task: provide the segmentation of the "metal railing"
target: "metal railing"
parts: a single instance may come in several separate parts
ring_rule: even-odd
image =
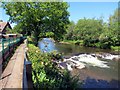
[[[11,49],[9,48],[20,41],[20,38],[11,38],[9,39],[1,39],[1,43],[2,47],[1,50],[3,55],[4,53],[6,48],[7,49]]]
[[[23,43],[23,40],[27,37],[18,37],[14,38],[2,39],[0,41],[0,59],[2,62],[7,59],[7,58],[11,53],[12,52],[13,52],[17,45],[18,46],[22,41]],[[1,62],[0,64],[2,64]]]
[[[16,39],[14,38],[14,39],[8,39],[1,42],[1,44],[3,44],[3,47],[2,47],[4,51],[3,51],[3,54],[5,54],[6,50],[8,48],[8,50],[10,49],[11,50],[11,49],[14,45],[20,45],[24,41],[24,42],[21,47],[19,47],[16,50],[14,54],[15,55],[15,53],[19,53],[19,54],[16,54],[16,57],[20,55],[22,56],[17,58],[19,60],[15,61],[16,59],[12,57],[12,58],[10,59],[10,63],[8,63],[8,67],[6,67],[3,73],[1,72],[2,78],[0,79],[2,83],[2,80],[3,80],[3,84],[2,87],[0,87],[1,88],[11,87],[11,85],[12,85],[13,88],[13,84],[12,84],[9,86],[10,83],[14,83],[14,81],[17,81],[18,84],[15,84],[15,86],[14,87],[22,88],[22,90],[29,90],[29,89],[33,89],[33,83],[32,83],[32,66],[31,66],[31,62],[30,61],[28,61],[28,57],[27,57],[27,40],[26,37],[22,37],[22,38],[16,38]],[[13,77],[17,75],[17,76],[20,76],[19,79],[21,79],[21,80],[18,80],[18,78],[16,76],[15,79],[13,80],[13,82],[12,82],[12,79],[10,79],[10,77]],[[16,67],[18,68],[19,67],[19,70],[18,69],[16,69]],[[10,65],[12,68],[9,68]],[[11,62],[15,64],[11,64]],[[19,84],[22,84],[22,86],[20,85]],[[8,53],[9,51],[7,51]],[[17,72],[16,70],[18,70]],[[12,75],[11,73],[13,73]],[[19,83],[18,81],[20,81]],[[11,75],[11,76],[8,76]],[[11,61],[11,60],[13,60]],[[20,65],[20,64],[22,64]],[[19,66],[17,67],[17,66]],[[13,70],[15,70],[13,71]],[[24,56],[24,57],[23,56]],[[19,63],[18,63],[19,62]],[[20,62],[21,62],[21,63]],[[19,65],[18,65],[19,64]],[[23,64],[23,65],[22,65]],[[11,65],[12,65],[12,66]],[[23,71],[22,70],[23,70]],[[15,72],[16,71],[16,72]],[[16,73],[17,73],[17,74]],[[16,75],[15,74],[16,74]],[[20,74],[20,75],[19,75]],[[13,76],[12,76],[13,75]]]

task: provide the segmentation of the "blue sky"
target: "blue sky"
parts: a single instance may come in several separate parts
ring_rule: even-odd
[[[74,20],[72,21],[76,22],[80,19],[85,18],[83,17],[90,18],[96,18],[96,19],[101,17],[102,16],[105,22],[107,22],[109,17],[109,16],[113,14],[115,9],[118,8],[118,3],[116,2],[71,2],[69,3],[70,7],[68,10],[70,13],[70,20]]]
[[[70,13],[70,20],[72,20],[76,23],[79,19],[85,18],[83,17],[90,18],[96,18],[96,19],[101,17],[102,16],[104,20],[104,22],[107,22],[109,17],[109,16],[113,14],[115,9],[118,8],[118,3],[116,2],[69,2],[67,3],[71,6],[68,8],[68,10]],[[5,14],[5,9],[4,11],[1,7],[0,10],[0,21],[1,19],[6,22],[6,20],[7,22],[9,18],[10,17]],[[16,24],[12,24],[12,28],[14,25]]]

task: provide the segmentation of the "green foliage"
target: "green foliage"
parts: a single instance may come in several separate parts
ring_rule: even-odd
[[[5,10],[6,10],[6,14],[10,16],[10,21],[16,23],[18,23],[17,24],[14,29],[17,32],[21,33],[25,35],[31,35],[33,36],[33,40],[36,44],[34,45],[37,45],[38,41],[40,38],[48,36],[48,37],[52,36],[55,40],[59,40],[63,38],[63,34],[64,35],[66,31],[67,25],[69,22],[69,12],[67,11],[68,7],[68,4],[65,2],[33,2],[4,2],[2,5]]]
[[[116,51],[120,51],[120,46],[111,46],[111,50],[112,49]]]
[[[51,38],[55,37],[54,36],[54,33],[52,32],[46,32],[46,35],[44,36]]]
[[[119,8],[115,10],[114,14],[109,17],[109,21],[108,23],[104,23],[102,18],[98,19],[86,19],[86,18],[78,20],[78,21],[75,25],[75,23],[71,21],[71,22],[68,26],[67,34],[65,35],[64,39],[67,40],[68,40],[68,42],[72,40],[74,43],[75,41],[78,46],[79,44],[79,41],[83,40],[82,45],[89,47],[93,47],[104,48],[104,49],[109,48],[110,50],[111,46],[120,46],[120,30],[119,32],[120,28],[119,25],[120,23],[118,15],[120,11]],[[77,40],[78,42],[76,42]]]
[[[64,39],[69,40],[74,40],[74,36],[73,33],[74,35],[73,31],[75,28],[75,23],[72,21],[71,21],[68,26],[67,31],[66,29],[67,33],[65,35]]]
[[[8,27],[6,27],[7,32],[5,33],[7,34],[14,33],[13,30]]]
[[[55,52],[49,53],[41,53],[41,52],[38,47],[37,47],[32,44],[28,44],[28,55],[29,59],[32,63],[32,78],[34,86],[35,89],[39,88],[44,89],[70,89],[74,90],[72,89],[80,88],[81,83],[77,77],[72,77],[68,71],[64,70],[61,71],[57,66],[57,63],[54,62],[55,58],[56,60],[60,60],[62,59],[61,54]]]
[[[83,46],[83,40],[63,40],[62,43],[72,44],[79,45]]]
[[[87,38],[93,39],[96,38],[97,40],[98,36],[102,33],[102,26],[101,28],[102,24],[102,21],[101,20],[89,19],[83,18],[85,19],[80,19],[77,23],[75,28],[76,38],[78,39],[82,39],[83,40]]]

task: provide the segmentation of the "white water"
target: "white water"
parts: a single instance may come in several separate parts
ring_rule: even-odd
[[[97,57],[94,57],[90,55],[82,54],[84,55],[79,55],[78,58],[80,62],[88,63],[92,65],[93,66],[101,67],[102,68],[109,68],[109,65],[108,67],[107,62],[99,60]]]
[[[106,55],[108,56],[103,56],[104,59],[108,59],[113,60],[114,58],[118,59],[116,58],[120,58],[120,55]]]
[[[78,64],[79,62],[85,65],[90,64],[88,65],[95,66],[102,68],[109,68],[109,65],[108,67],[107,62],[99,60],[97,57],[94,57],[90,55],[86,54],[82,54],[78,56],[74,56],[68,59],[65,60],[68,61],[66,60],[70,61],[68,60],[73,60],[77,62]]]
[[[71,65],[67,64],[67,67],[68,71],[72,71],[73,69],[72,70]]]

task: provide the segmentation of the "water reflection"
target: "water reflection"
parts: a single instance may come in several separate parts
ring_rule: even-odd
[[[70,44],[64,44],[58,43],[54,43],[54,41],[49,38],[43,38],[38,44],[40,49],[45,52],[50,52],[54,50],[56,50],[62,53],[64,53],[64,55],[69,55],[81,53],[91,53],[102,52],[109,53],[113,53],[113,51],[109,49],[106,50],[102,49],[87,47],[81,47],[76,45]]]
[[[102,80],[98,79],[98,80],[88,77],[87,78],[82,86],[82,88],[115,88],[119,88],[120,84],[120,81],[119,83],[116,79],[115,81],[114,79],[109,82],[105,80]],[[109,90],[110,89],[108,89],[108,90]]]
[[[55,48],[55,43],[49,38],[44,38],[37,44],[39,44],[39,48],[44,52],[50,52],[54,50],[58,50]]]

